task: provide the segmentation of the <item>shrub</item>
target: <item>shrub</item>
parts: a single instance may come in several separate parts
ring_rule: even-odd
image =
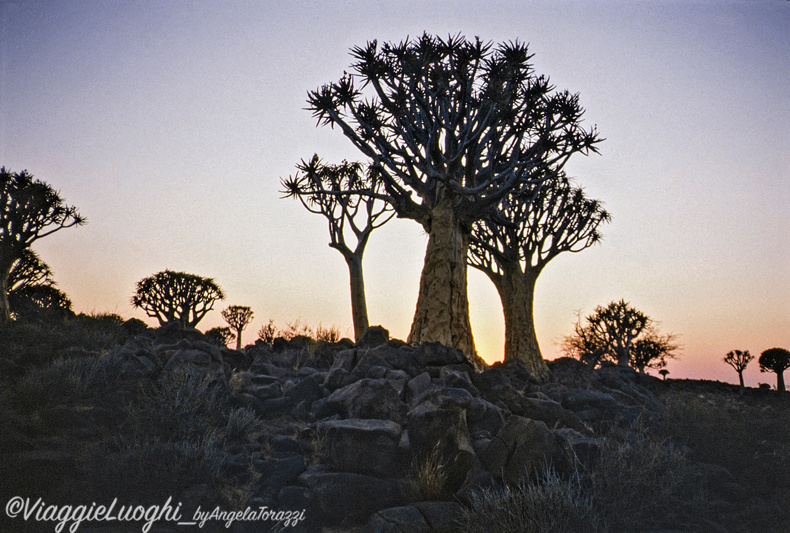
[[[473,494],[470,500],[470,506],[463,511],[458,530],[470,533],[510,533],[516,531],[526,533],[542,533],[546,532],[565,533],[607,531],[606,525],[594,506],[590,491],[583,486],[580,474],[576,472],[568,478],[561,477],[554,469],[548,467],[535,480],[512,487],[506,486],[502,489],[489,489]]]
[[[419,456],[412,462],[408,476],[415,498],[420,501],[445,500],[452,496],[448,486],[448,476],[450,464],[446,457],[442,454],[437,445],[430,453]]]

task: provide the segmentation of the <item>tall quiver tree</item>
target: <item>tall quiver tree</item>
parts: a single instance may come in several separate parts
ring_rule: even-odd
[[[339,251],[345,259],[349,270],[352,316],[356,341],[361,340],[369,326],[362,262],[364,251],[372,232],[390,220],[394,214],[392,207],[381,199],[383,188],[378,167],[363,168],[362,163],[345,161],[338,165],[323,165],[316,154],[309,162],[302,161],[297,167],[300,173],[282,181],[285,197],[297,197],[308,211],[322,215],[328,220],[330,237],[329,246]],[[368,190],[370,194],[359,192]]]
[[[742,391],[745,387],[743,375],[743,372],[747,366],[754,358],[748,351],[734,350],[727,353],[723,360],[726,363],[735,369],[739,376],[740,387]]]
[[[26,171],[12,173],[1,167],[0,172],[0,325],[11,321],[11,310],[8,302],[9,278],[12,269],[34,242],[62,229],[85,223],[85,219],[78,213],[75,207],[66,205],[58,192],[46,183],[35,179]]]
[[[244,306],[233,305],[223,310],[221,314],[223,318],[236,332],[236,350],[241,350],[242,344],[242,332],[251,321],[254,314],[250,307]]]
[[[355,62],[343,78],[309,93],[309,107],[321,124],[339,127],[345,136],[377,166],[381,167],[385,197],[400,217],[418,221],[429,235],[416,309],[409,337],[410,342],[436,341],[461,349],[470,359],[477,360],[470,323],[467,290],[467,255],[472,224],[488,216],[505,197],[556,175],[572,154],[593,152],[599,139],[596,130],[584,130],[580,124],[582,112],[577,95],[555,91],[546,77],[535,75],[526,44],[511,42],[495,46],[477,39],[471,42],[460,36],[443,39],[425,34],[418,39],[380,45],[375,41],[351,49]]]
[[[564,174],[555,179],[534,187],[519,197],[508,197],[495,215],[475,224],[471,234],[469,264],[486,274],[496,287],[502,302],[505,326],[504,360],[521,360],[535,376],[545,375],[548,369],[541,355],[534,324],[533,304],[536,282],[541,272],[552,259],[562,252],[578,252],[600,241],[599,225],[611,219],[599,202],[586,197],[582,189],[573,186]]]

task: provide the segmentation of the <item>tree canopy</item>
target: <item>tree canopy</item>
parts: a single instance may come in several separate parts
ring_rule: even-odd
[[[242,332],[251,321],[254,315],[254,314],[251,308],[247,306],[232,305],[221,312],[223,318],[236,333],[235,336],[237,342],[236,349],[241,350]]]
[[[487,275],[496,287],[502,302],[505,321],[505,360],[520,359],[535,375],[547,372],[541,356],[534,324],[533,307],[535,284],[544,267],[561,252],[578,252],[600,241],[599,225],[611,219],[599,201],[588,198],[581,188],[573,186],[563,172],[557,178],[535,185],[523,192],[521,197],[510,196],[493,215],[477,222],[473,227],[470,242],[469,264]]]
[[[666,359],[674,357],[679,346],[675,344],[675,336],[671,334],[660,334],[654,320],[625,301],[610,302],[607,306],[598,306],[591,315],[582,320],[577,320],[573,333],[564,339],[563,348],[566,354],[588,362],[594,366],[602,361],[612,361],[623,367],[631,366],[642,373],[648,368],[663,368],[666,364]]]
[[[2,167],[0,171],[0,324],[11,321],[11,312],[8,301],[9,277],[14,264],[22,258],[25,251],[36,241],[68,227],[84,224],[86,219],[80,215],[75,207],[66,205],[60,194],[45,182],[35,179],[25,170],[18,172],[11,172]]]
[[[458,36],[444,39],[425,34],[416,39],[380,45],[376,40],[352,49],[351,73],[308,94],[309,108],[320,124],[335,126],[379,169],[383,192],[355,191],[376,196],[390,203],[399,217],[417,220],[429,235],[416,310],[409,338],[411,342],[436,341],[459,348],[470,357],[475,355],[468,310],[466,266],[469,234],[473,223],[490,214],[507,197],[541,181],[554,179],[572,154],[594,152],[599,139],[595,129],[584,130],[580,123],[583,112],[576,94],[556,91],[545,76],[535,75],[526,43],[510,42],[497,45]]]
[[[785,391],[785,385],[783,373],[786,369],[790,368],[790,351],[783,348],[772,348],[762,352],[758,361],[761,372],[773,372],[777,374],[777,391]]]
[[[337,165],[323,164],[316,154],[309,162],[301,161],[296,175],[282,181],[284,196],[298,198],[308,211],[324,216],[328,221],[330,237],[330,246],[342,254],[349,268],[352,315],[356,340],[361,340],[369,326],[362,262],[363,254],[372,232],[390,220],[394,214],[392,206],[378,197],[383,191],[379,168],[372,166],[364,167],[361,163],[344,161]],[[370,191],[365,193],[352,191]]]
[[[140,280],[137,284],[136,292],[132,299],[133,306],[142,309],[149,317],[156,318],[161,326],[174,321],[180,322],[181,326],[194,328],[205,315],[212,309],[215,302],[224,299],[224,293],[213,279],[186,273],[166,270]]]
[[[738,374],[741,388],[744,388],[743,372],[747,366],[754,358],[749,351],[734,350],[727,353],[723,360],[726,363],[734,368]]]

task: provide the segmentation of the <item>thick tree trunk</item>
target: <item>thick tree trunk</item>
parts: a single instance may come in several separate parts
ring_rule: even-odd
[[[742,371],[740,371],[738,372],[740,384],[740,388],[743,389],[745,388],[744,380]]]
[[[470,324],[467,288],[467,255],[469,243],[469,233],[461,228],[455,219],[451,200],[445,200],[432,210],[429,238],[420,283],[418,300],[409,338],[409,342],[437,342],[460,349],[474,366],[479,368],[482,364],[476,353]]]
[[[504,271],[503,275],[499,277],[495,285],[499,293],[503,308],[505,329],[504,361],[517,360],[522,362],[530,373],[539,378],[547,376],[548,368],[541,355],[534,325],[533,307],[535,284],[538,276],[532,272],[522,273],[518,267]]]
[[[239,328],[237,329],[236,350],[240,351],[242,347],[242,334],[243,328]]]
[[[783,371],[778,371],[777,374],[777,390],[781,392],[783,392],[786,390],[785,385],[784,377],[783,375]]]
[[[361,255],[344,255],[349,269],[351,298],[351,306],[355,340],[360,341],[369,327],[369,321],[367,308]]]

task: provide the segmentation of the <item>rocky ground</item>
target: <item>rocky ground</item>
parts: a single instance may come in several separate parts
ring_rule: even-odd
[[[773,466],[752,480],[728,457],[713,457],[717,448],[755,440],[734,431],[727,410],[787,417],[787,402],[768,391],[753,391],[742,397],[732,386],[660,380],[613,366],[592,370],[572,359],[550,361],[551,378],[539,383],[518,364],[499,364],[477,373],[457,350],[430,343],[415,346],[391,339],[384,328],[372,328],[361,342],[318,343],[308,338],[254,344],[239,352],[212,344],[198,331],[169,326],[155,330],[127,327],[122,343],[96,352],[84,347],[60,347],[59,357],[31,367],[12,352],[0,353],[3,388],[0,407],[3,506],[15,496],[43,498],[47,504],[121,503],[148,506],[180,501],[184,520],[194,518],[196,509],[269,510],[295,513],[292,522],[276,525],[273,514],[231,524],[230,528],[209,519],[201,530],[248,532],[266,530],[388,532],[508,531],[506,514],[517,506],[509,498],[522,493],[531,507],[518,521],[520,531],[770,531],[787,519],[790,464],[785,430],[763,427],[767,440],[754,464]],[[56,523],[6,517],[1,531],[54,531]],[[140,531],[143,521],[132,525],[83,521],[79,531]],[[160,520],[151,531],[199,530]],[[538,521],[543,510],[553,525]]]

